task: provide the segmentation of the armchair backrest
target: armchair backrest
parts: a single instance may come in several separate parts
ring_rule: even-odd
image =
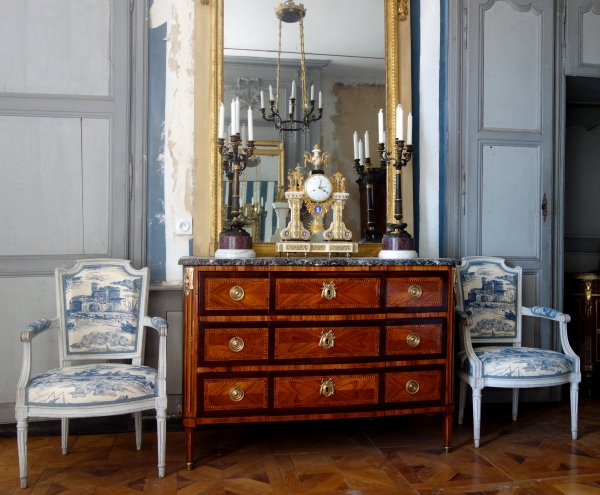
[[[503,259],[490,257],[466,257],[457,269],[458,278],[457,297],[457,306],[473,319],[473,324],[470,328],[470,338],[475,343],[503,343],[517,345],[521,342],[521,280],[522,271],[520,267],[511,268],[506,265]]]
[[[146,314],[149,273],[147,268],[139,270],[133,269],[129,260],[101,259],[77,261],[72,269],[56,268],[56,279],[57,303],[61,328],[59,339],[61,367],[71,360],[110,359],[132,359],[134,364],[142,364],[144,347],[144,335],[143,318]]]

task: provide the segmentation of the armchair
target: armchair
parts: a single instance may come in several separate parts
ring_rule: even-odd
[[[571,419],[572,439],[577,439],[578,389],[581,378],[579,358],[570,347],[567,335],[567,327],[570,317],[553,309],[541,307],[522,308],[522,271],[520,267],[508,268],[503,259],[487,257],[466,257],[457,268],[458,275],[456,312],[460,320],[459,327],[462,349],[457,358],[457,376],[460,380],[458,422],[463,423],[467,384],[473,388],[473,399],[474,446],[478,449],[480,442],[481,407],[481,392],[484,387],[512,388],[512,420],[517,421],[519,389],[552,386],[570,383]],[[563,352],[534,348],[521,347],[522,316],[528,316],[544,318],[557,322]],[[485,346],[474,347],[478,344],[489,344]]]
[[[149,269],[134,270],[128,260],[94,259],[78,261],[72,269],[57,268],[55,272],[58,318],[38,320],[28,325],[21,335],[24,353],[21,373],[16,392],[16,417],[21,487],[26,488],[28,474],[27,451],[28,418],[61,418],[62,436],[62,453],[67,455],[69,418],[92,417],[133,413],[135,426],[137,450],[141,450],[142,437],[141,416],[143,410],[156,409],[157,422],[158,466],[160,478],[165,476],[166,388],[166,350],[167,322],[160,318],[148,318],[147,313]],[[32,339],[44,331],[58,331],[59,351],[59,367],[31,377]],[[143,365],[145,336],[143,331],[146,326],[157,330],[159,334],[158,370]],[[131,360],[131,364],[113,363],[108,360]]]

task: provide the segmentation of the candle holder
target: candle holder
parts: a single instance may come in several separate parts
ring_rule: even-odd
[[[279,132],[287,132],[304,131],[310,129],[310,124],[321,119],[323,115],[323,109],[319,107],[317,115],[313,115],[315,108],[315,100],[310,100],[308,105],[304,109],[302,120],[294,119],[296,102],[296,98],[290,98],[290,103],[292,108],[292,112],[288,114],[287,119],[283,119],[280,115],[275,100],[269,100],[270,112],[267,116],[265,107],[260,109],[262,118],[266,121],[272,123]]]
[[[405,229],[407,224],[402,222],[403,215],[401,185],[401,169],[407,165],[412,158],[413,152],[413,144],[407,144],[402,140],[396,139],[395,144],[395,157],[392,156],[392,152],[385,151],[385,143],[378,143],[378,150],[380,158],[381,167],[384,168],[388,165],[394,166],[395,177],[394,218],[395,222],[387,223],[387,228],[382,240],[382,250],[378,256],[382,258],[415,258],[418,256],[414,248],[414,240],[411,236]]]
[[[215,257],[225,258],[256,257],[256,253],[252,249],[252,236],[243,228],[246,224],[240,210],[240,175],[246,168],[249,159],[253,154],[255,148],[253,140],[248,140],[247,147],[243,147],[239,133],[231,134],[229,145],[225,144],[224,138],[218,138],[218,152],[222,157],[222,164],[223,170],[229,184],[224,229],[219,235],[219,249],[215,252]]]
[[[364,231],[365,237],[358,242],[362,243],[382,243],[382,232],[380,228],[376,226],[375,213],[374,182],[386,176],[386,169],[384,165],[378,168],[372,167],[370,158],[365,158],[365,163],[361,164],[359,159],[354,159],[354,168],[359,178],[358,182],[362,181],[366,187],[367,210],[367,227]]]

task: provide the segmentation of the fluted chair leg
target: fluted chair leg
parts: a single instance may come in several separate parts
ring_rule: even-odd
[[[473,388],[473,418],[474,440],[474,444],[475,448],[479,448],[480,444],[480,437],[481,415],[481,389],[477,389]]]
[[[159,477],[165,477],[165,457],[166,435],[166,409],[161,409],[156,411],[157,415],[157,441],[158,461],[158,465]]]
[[[19,462],[20,480],[21,488],[26,488],[28,481],[28,451],[27,453],[28,445],[28,419],[17,419],[17,433]]]
[[[571,420],[572,439],[576,441],[578,434],[578,392],[579,384],[576,382],[571,382],[570,389]]]
[[[459,402],[458,421],[459,425],[463,423],[464,415],[464,410],[466,399],[467,383],[461,379],[459,389]]]
[[[142,446],[142,411],[138,411],[133,413],[135,428],[136,446],[137,450],[141,450]]]
[[[62,455],[66,455],[68,451],[69,428],[69,418],[61,418],[61,441]]]

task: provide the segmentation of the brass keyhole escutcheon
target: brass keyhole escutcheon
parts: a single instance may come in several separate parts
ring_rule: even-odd
[[[420,298],[423,292],[422,288],[418,285],[417,284],[413,284],[413,285],[409,287],[408,292],[409,296],[414,299],[416,299]]]
[[[237,301],[238,301],[242,300],[245,294],[245,293],[242,287],[238,286],[233,286],[235,287],[232,287],[229,293],[230,296],[232,300]]]
[[[407,344],[411,347],[417,347],[420,343],[421,340],[420,335],[414,332],[411,332],[407,337]]]
[[[243,350],[245,344],[242,338],[240,337],[235,336],[230,339],[229,344],[230,349],[234,352],[239,352]]]
[[[232,401],[237,402],[241,401],[244,397],[244,392],[242,388],[238,386],[234,386],[229,392],[229,396]]]
[[[327,282],[323,282],[323,284],[321,296],[329,301],[337,296],[337,288],[334,281],[332,281],[328,283]]]
[[[419,390],[420,386],[419,384],[416,380],[412,379],[406,383],[406,389],[409,394],[416,394]]]
[[[319,344],[317,344],[325,349],[328,349],[334,347],[334,343],[335,337],[333,330],[328,330],[330,331],[326,332],[323,330],[320,337]]]
[[[332,378],[328,379],[323,379],[321,382],[320,390],[319,392],[321,396],[328,397],[333,396],[335,391],[335,385]]]

